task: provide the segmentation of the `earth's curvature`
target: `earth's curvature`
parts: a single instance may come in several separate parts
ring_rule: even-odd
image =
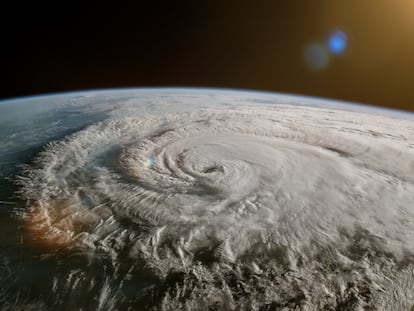
[[[0,102],[0,310],[361,310],[409,310],[414,304],[414,114],[319,99],[267,93],[209,89],[185,89],[161,88],[94,91],[25,98]]]

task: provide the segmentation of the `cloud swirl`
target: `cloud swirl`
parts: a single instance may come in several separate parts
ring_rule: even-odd
[[[22,217],[27,238],[40,247],[48,249],[73,249],[104,254],[114,261],[128,260],[142,266],[165,286],[156,291],[160,296],[157,308],[168,310],[182,308],[202,309],[209,305],[221,309],[272,310],[279,307],[318,310],[328,307],[359,308],[366,306],[408,306],[410,286],[399,286],[398,291],[403,298],[397,302],[389,283],[390,279],[401,280],[402,275],[413,282],[414,190],[414,125],[411,121],[347,111],[285,105],[276,106],[253,104],[156,115],[113,116],[85,128],[61,140],[50,143],[25,170],[19,180],[20,194],[28,203]]]

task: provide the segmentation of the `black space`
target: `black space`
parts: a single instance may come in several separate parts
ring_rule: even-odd
[[[381,8],[370,0],[362,7],[355,1],[350,0],[343,7],[321,0],[303,3],[291,1],[213,1],[141,1],[105,4],[100,2],[84,4],[57,2],[52,6],[36,2],[27,3],[15,2],[1,10],[2,57],[0,62],[4,80],[0,86],[0,98],[65,91],[101,88],[153,86],[198,86],[243,88],[303,94],[348,100],[409,110],[414,110],[414,94],[411,90],[414,79],[414,61],[408,56],[411,46],[406,46],[408,38],[398,41],[395,49],[378,62],[367,51],[387,44],[395,33],[385,33],[384,38],[373,40],[371,34],[375,32],[377,23],[386,26],[392,19],[376,14],[376,9],[386,13],[387,8]],[[322,72],[313,72],[306,67],[303,56],[306,45],[321,38],[337,26],[349,34],[350,47],[346,54],[330,63],[329,68]]]

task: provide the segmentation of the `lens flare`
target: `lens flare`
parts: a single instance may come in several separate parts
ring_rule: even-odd
[[[329,50],[332,54],[337,55],[341,54],[346,49],[347,41],[347,37],[346,35],[343,31],[337,30],[333,32],[332,32],[328,40],[327,45]]]
[[[346,48],[347,44],[347,36],[343,31],[339,30],[334,30],[326,40],[325,44],[321,43],[313,43],[307,46],[305,50],[305,60],[307,65],[311,70],[316,71],[320,71],[324,70],[328,66],[330,62],[331,56],[338,56],[344,52]]]
[[[144,167],[149,168],[153,165],[154,162],[152,158],[147,158],[144,162]]]
[[[308,46],[305,51],[305,59],[306,63],[310,69],[316,71],[320,71],[326,68],[329,63],[330,57],[328,52],[323,45],[317,44],[315,43]]]

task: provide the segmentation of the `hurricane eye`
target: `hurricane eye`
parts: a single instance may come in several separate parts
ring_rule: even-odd
[[[222,166],[211,166],[204,169],[203,173],[210,174],[208,173],[213,173],[217,172],[224,173],[224,167]]]

